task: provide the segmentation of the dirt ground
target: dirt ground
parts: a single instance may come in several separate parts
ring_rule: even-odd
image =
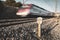
[[[45,25],[45,26],[42,26],[42,40],[60,40],[60,18],[54,18],[54,19],[50,19],[49,21],[48,20],[46,20],[47,21],[47,23],[46,22],[45,23],[43,22],[43,25]],[[47,25],[46,25],[47,24]]]

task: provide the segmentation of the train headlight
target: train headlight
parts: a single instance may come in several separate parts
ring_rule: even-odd
[[[21,9],[23,10],[19,10],[16,14],[17,15],[23,16],[27,16],[29,13],[29,9]]]

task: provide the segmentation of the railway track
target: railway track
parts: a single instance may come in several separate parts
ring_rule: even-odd
[[[10,40],[18,40],[19,39],[19,40],[23,40],[26,39],[26,40],[40,40],[37,37],[35,33],[37,31],[34,32],[35,29],[36,29],[37,24],[33,22],[36,22],[36,20],[38,18],[2,19],[0,20],[0,32],[1,34],[0,34],[0,40],[6,39],[7,40],[7,39],[10,39]],[[41,27],[42,28],[42,36],[48,37],[46,35],[49,35],[49,34],[54,28],[57,27],[59,24],[57,23],[57,19],[56,18],[50,18],[50,19],[43,19],[42,27]],[[43,37],[42,39],[45,38]],[[20,35],[19,37],[18,35]],[[46,38],[47,40],[48,38]],[[31,26],[31,25],[33,25]],[[17,33],[15,34],[15,33]],[[54,21],[53,20],[54,20]],[[59,22],[59,21],[58,21]],[[22,25],[23,24],[23,25]],[[3,34],[2,33],[3,33]],[[21,34],[22,33],[22,34]],[[4,36],[5,35],[5,36]],[[49,36],[48,36],[49,37]]]
[[[33,31],[34,27],[31,27],[37,23],[33,23],[33,22],[36,22],[36,18],[20,18],[20,19],[2,19],[0,20],[0,32],[1,34],[0,34],[0,40],[38,40],[38,39]],[[30,25],[30,26],[29,25]],[[29,26],[29,27],[28,27]],[[36,26],[35,26],[36,27]],[[22,34],[21,34],[22,33]],[[25,36],[24,35],[25,35]]]
[[[31,22],[35,22],[36,20],[36,18],[22,18],[20,19],[1,19],[0,22],[0,27],[8,26],[13,25],[25,23]]]

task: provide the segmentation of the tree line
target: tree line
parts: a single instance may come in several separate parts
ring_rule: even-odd
[[[17,7],[21,7],[22,5],[22,3],[21,2],[17,2],[14,0],[8,0],[4,1],[0,0],[0,14],[1,14],[5,7],[8,6]]]
[[[21,2],[17,2],[14,0],[6,0],[5,3],[5,5],[10,6],[17,7],[21,7],[22,6]]]
[[[19,7],[23,6],[22,5],[22,3],[21,2],[17,2],[14,0],[10,0],[2,1],[0,0],[0,5],[3,6],[1,5],[8,6]]]

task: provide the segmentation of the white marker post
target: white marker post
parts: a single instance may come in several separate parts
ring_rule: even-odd
[[[38,26],[37,31],[37,36],[40,37],[41,37],[41,29],[42,19],[43,18],[39,17],[37,19]]]

